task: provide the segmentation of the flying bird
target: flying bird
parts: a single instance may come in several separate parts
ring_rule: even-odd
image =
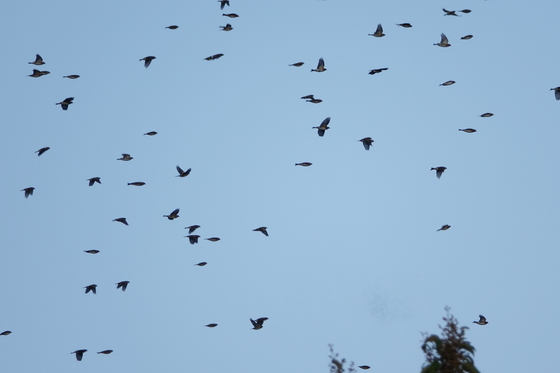
[[[231,14],[224,14],[222,15],[230,18],[237,18],[240,16],[234,13],[229,13]]]
[[[477,132],[476,129],[471,128],[467,128],[465,129],[459,129],[459,131],[462,131],[468,133],[472,133]]]
[[[441,41],[438,43],[434,43],[434,45],[437,45],[441,47],[448,47],[452,46],[450,45],[448,39],[444,33],[442,33],[441,36]]]
[[[69,105],[73,103],[73,101],[74,97],[70,97],[58,103],[55,104],[57,105],[61,105],[61,106],[63,110],[67,110]]]
[[[300,98],[302,99],[306,99],[304,100],[310,99],[314,99],[314,95],[310,94],[312,95],[307,95]]]
[[[376,69],[370,70],[371,71],[367,74],[374,75],[378,73],[381,73],[383,71],[388,70],[388,68],[380,68]]]
[[[397,25],[402,27],[405,28],[410,28],[413,26],[409,23],[400,23],[402,24],[397,24]]]
[[[327,70],[324,66],[325,64],[323,58],[320,58],[316,69],[312,69],[311,72],[323,72]]]
[[[316,104],[323,102],[323,100],[314,98],[312,98],[305,101],[308,102]]]
[[[431,170],[436,170],[436,177],[439,179],[443,173],[446,169],[446,167],[440,166],[439,167],[431,168]]]
[[[177,165],[176,168],[179,174],[177,177],[185,177],[189,175],[191,171],[191,168],[187,169],[186,171],[182,170],[180,166]]]
[[[190,244],[197,244],[198,242],[198,240],[200,236],[198,235],[189,235],[184,237],[188,237],[189,239]]]
[[[300,67],[305,64],[303,63],[305,62],[298,62],[296,63],[291,64],[288,66]]]
[[[93,186],[96,182],[97,183],[101,184],[100,179],[100,177],[95,177],[88,179],[89,181],[89,186]]]
[[[5,331],[1,333],[0,332],[0,336],[6,336],[12,333],[11,331],[7,330]]]
[[[129,283],[129,281],[122,281],[117,283],[116,282],[117,288],[117,289],[121,288],[123,292],[125,291]]]
[[[469,40],[473,38],[473,35],[469,35],[471,34],[461,37],[461,40]]]
[[[314,129],[318,129],[318,135],[321,137],[323,137],[325,133],[326,130],[331,129],[328,126],[329,123],[331,118],[330,117],[326,117],[328,118],[324,119],[320,126],[316,127],[311,127]]]
[[[227,26],[218,26],[220,27],[222,31],[229,31],[233,30],[233,28],[229,23],[225,25]]]
[[[212,237],[210,238],[206,238],[206,240],[208,240],[212,242],[216,242],[221,240],[220,239],[219,237]]]
[[[128,185],[126,186],[131,186],[129,185],[136,186],[143,186],[147,183],[143,182],[131,182],[126,184]]]
[[[163,215],[163,217],[167,217],[169,220],[173,220],[179,217],[178,212],[179,214],[180,209],[179,208],[174,210],[168,215]]]
[[[157,134],[157,132],[155,131],[151,131],[146,133],[143,135],[153,136]]]
[[[372,34],[368,34],[369,36],[380,37],[386,36],[385,35],[383,32],[383,28],[381,24],[378,24],[376,31]]]
[[[96,254],[100,252],[101,251],[94,249],[90,249],[92,250],[84,250],[85,253],[94,254]]]
[[[96,353],[99,354],[105,354],[107,355],[112,353],[114,351],[112,350],[104,350]]]
[[[556,91],[554,92],[556,100],[560,100],[560,87],[555,87],[557,88],[551,88],[550,90]]]
[[[35,152],[36,154],[37,152],[39,157],[40,156],[44,153],[50,149],[50,147],[44,147],[40,149]]]
[[[479,321],[473,321],[473,323],[475,323],[479,325],[485,325],[489,323],[487,322],[485,317],[483,315],[479,315]]]
[[[76,354],[76,359],[79,361],[81,361],[85,352],[87,352],[87,349],[80,349],[82,350],[77,350],[71,353],[72,354]]]
[[[229,0],[219,0],[218,2],[222,3],[220,5],[220,9],[223,10],[226,5],[229,6],[230,6]]]
[[[267,231],[267,227],[260,227],[252,230],[254,231],[258,231],[262,233],[266,236],[270,236],[269,235]]]
[[[370,369],[370,366],[366,365],[362,365],[358,367],[362,369],[365,370]]]
[[[131,154],[122,153],[122,157],[117,159],[117,160],[128,161],[132,160],[134,158],[129,155]]]
[[[441,86],[449,86],[455,84],[456,82],[452,80],[450,80],[443,83],[439,85]]]
[[[458,11],[466,14],[473,12],[469,9],[465,9]]]
[[[63,76],[63,78],[74,79],[76,79],[80,77],[80,75],[75,75],[75,74],[73,75]]]
[[[144,61],[144,64],[145,68],[148,68],[150,65],[152,61],[153,60],[157,58],[154,56],[148,56],[138,60],[140,61]]]
[[[491,113],[487,112],[488,113],[485,113],[479,116],[484,118],[491,117],[495,114]]]
[[[189,230],[188,233],[191,234],[197,229],[201,227],[198,225],[192,225],[184,228]]]
[[[268,317],[261,317],[256,320],[250,319],[251,322],[254,330],[258,330],[263,328],[263,324],[267,319],[268,321]]]
[[[443,8],[442,10],[443,10],[445,14],[443,15],[446,16],[459,16],[456,13],[456,11],[450,11]]]
[[[367,137],[357,141],[359,141],[362,142],[365,149],[365,150],[369,150],[372,145],[374,141],[371,137]]]
[[[223,56],[225,54],[220,53],[218,54],[217,54],[210,56],[206,58],[204,59],[208,61],[209,61],[217,59]]]
[[[170,26],[164,27],[171,30],[179,29],[178,28],[180,27],[176,25],[172,25]]]
[[[35,61],[31,62],[27,63],[29,64],[38,65],[43,65],[45,64],[42,57],[38,54],[36,54],[36,58]]]
[[[128,226],[129,225],[126,219],[127,218],[122,217],[122,218],[113,219],[113,221],[120,222]]]
[[[91,284],[93,285],[89,285],[85,287],[86,291],[85,289],[85,294],[89,293],[90,291],[94,293],[92,294],[96,294],[96,289],[97,285],[95,284]]]
[[[33,74],[29,75],[29,77],[33,77],[36,78],[40,77],[44,75],[50,74],[50,72],[48,71],[40,71],[36,69],[33,69]]]
[[[444,231],[448,230],[451,226],[446,224],[447,225],[444,225],[439,229],[436,231]]]
[[[25,198],[28,198],[31,194],[32,196],[35,188],[33,187],[30,187],[20,190],[25,192],[24,194]]]
[[[213,328],[219,325],[216,323],[212,323],[210,324],[205,325],[206,327]]]
[[[295,167],[296,166],[308,167],[312,165],[312,163],[310,162],[303,162],[299,163],[295,163]]]
[[[202,266],[201,267],[206,265],[209,263],[205,262],[201,262],[194,265],[198,266]]]

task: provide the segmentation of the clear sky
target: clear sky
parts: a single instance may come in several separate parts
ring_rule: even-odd
[[[421,332],[438,333],[446,304],[462,325],[471,326],[466,336],[476,348],[475,363],[481,372],[552,372],[560,334],[558,148],[560,103],[549,89],[560,86],[558,39],[559,1],[454,1],[336,0],[234,1],[222,11],[217,0],[138,2],[50,0],[5,2],[1,11],[2,61],[0,104],[2,114],[0,208],[0,332],[11,329],[12,335],[0,336],[0,362],[4,372],[243,372],[247,373],[328,372],[328,343],[345,359],[372,366],[372,372],[419,372],[422,365]],[[199,224],[200,243],[190,245],[184,227]],[[249,318],[269,317],[262,330],[253,330]],[[315,129],[327,116],[332,118],[324,138]],[[444,16],[443,10],[472,9],[458,17]],[[441,33],[447,34],[451,48],[437,47]],[[366,136],[375,140],[369,152],[358,141]],[[193,171],[186,178],[177,177],[176,165]],[[315,105],[299,98],[311,94],[324,101]],[[75,97],[67,112],[54,104]],[[322,56],[326,72],[310,72]],[[115,288],[117,281],[131,281],[125,293]],[[84,294],[84,286],[97,283],[97,294]],[[472,324],[481,313],[489,320],[486,326]],[[178,207],[180,217],[172,221],[163,217]],[[81,363],[70,352],[87,348]],[[380,22],[386,37],[371,37]],[[44,66],[31,65],[37,53],[44,57]],[[439,180],[431,167],[448,167]],[[156,56],[147,70],[140,58]],[[32,79],[33,68],[51,73]],[[130,162],[117,161],[124,152],[134,157]],[[269,237],[252,229],[267,226]],[[219,53],[225,55],[211,62],[203,59]],[[27,200],[21,189],[35,187]],[[112,220],[126,216],[129,227]],[[101,184],[87,185],[92,177],[100,177]],[[376,68],[389,68],[373,76],[367,73]],[[106,349],[115,350],[110,356],[95,353]],[[238,13],[238,18],[225,18],[221,13]],[[301,162],[312,162],[310,167],[293,166]],[[474,127],[476,134],[457,131]],[[219,30],[229,22],[234,30]],[[34,152],[50,146],[40,157]],[[203,240],[216,235],[220,242]],[[407,21],[413,28],[397,27]],[[439,86],[450,79],[455,85]],[[437,232],[446,223],[452,228]],[[79,79],[62,78],[75,73]]]

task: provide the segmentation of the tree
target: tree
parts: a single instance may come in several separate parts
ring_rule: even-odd
[[[430,335],[423,333],[425,338],[421,347],[426,357],[426,361],[422,368],[421,373],[480,373],[474,364],[473,358],[475,349],[465,338],[465,333],[468,327],[459,327],[458,321],[454,316],[450,314],[450,308],[445,306],[446,316],[442,318],[445,322],[445,327],[439,326],[442,332],[441,337],[434,334]]]
[[[330,373],[344,373],[345,371],[344,364],[345,366],[346,361],[343,357],[340,361],[338,357],[338,353],[335,353],[332,344],[329,344],[330,351],[330,355],[329,357],[331,361],[330,361],[329,365],[330,369]],[[354,367],[354,363],[352,362],[351,362],[348,368],[348,373],[355,373],[356,371]]]

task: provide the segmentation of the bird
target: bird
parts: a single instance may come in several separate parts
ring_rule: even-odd
[[[476,129],[471,128],[467,128],[465,129],[459,129],[459,131],[462,131],[468,133],[472,133],[477,132]]]
[[[30,187],[20,190],[25,192],[24,194],[25,198],[28,198],[31,194],[32,196],[35,188],[33,187]]]
[[[487,112],[488,113],[485,113],[479,116],[484,118],[491,117],[495,114],[491,113]]]
[[[198,225],[192,225],[187,227],[183,228],[186,229],[190,230],[187,232],[190,234],[191,234],[197,229],[201,227]]]
[[[270,236],[269,235],[267,231],[267,227],[260,227],[252,230],[254,231],[258,231],[262,233],[266,236]]]
[[[459,16],[456,13],[456,11],[450,11],[443,8],[442,9],[444,12],[445,13],[444,16]]]
[[[127,218],[122,217],[122,218],[113,219],[113,221],[120,222],[128,226],[129,225],[126,219]]]
[[[255,320],[254,321],[251,317],[250,320],[251,322],[254,330],[258,330],[263,328],[263,325],[264,321],[268,320],[268,317],[262,317]]]
[[[402,24],[397,24],[397,25],[402,27],[405,28],[410,28],[413,26],[409,23],[400,23]]]
[[[323,102],[323,100],[321,99],[312,98],[305,101],[308,102],[316,104]]]
[[[104,350],[96,353],[99,354],[105,354],[107,355],[112,353],[114,351],[112,350]]]
[[[370,366],[366,365],[362,365],[358,367],[362,369],[365,370],[370,369]]]
[[[11,331],[7,330],[5,331],[1,333],[0,332],[0,336],[6,336],[12,333]]]
[[[204,326],[207,326],[205,327],[213,328],[219,325],[216,323],[211,323]]]
[[[206,240],[208,240],[212,242],[216,242],[221,240],[220,239],[219,237],[212,237],[210,238],[206,238]]]
[[[473,38],[473,35],[469,35],[471,34],[461,37],[461,40],[469,40]]]
[[[358,141],[362,142],[365,149],[365,150],[369,150],[372,145],[374,141],[371,137],[366,137]]]
[[[240,16],[234,13],[229,13],[231,14],[221,14],[224,16],[231,18],[237,18]]]
[[[100,179],[100,177],[95,177],[88,179],[89,181],[89,186],[93,186],[96,182],[97,183],[101,184]]]
[[[223,10],[226,5],[229,6],[230,6],[229,0],[219,0],[218,2],[222,3],[220,5],[220,9]]]
[[[40,77],[44,75],[50,74],[50,72],[48,71],[40,71],[36,69],[33,69],[33,74],[29,75],[29,77],[33,77],[35,78]]]
[[[205,262],[201,262],[194,265],[198,266],[202,266],[201,267],[206,265],[209,263]]]
[[[450,45],[448,39],[444,33],[442,33],[441,36],[441,41],[438,43],[434,43],[434,45],[437,45],[441,47],[448,47],[452,46]]]
[[[295,167],[296,166],[308,167],[312,165],[312,163],[310,162],[303,162],[299,163],[295,163]]]
[[[436,231],[443,231],[448,230],[451,226],[446,224],[444,225],[439,229]]]
[[[485,317],[483,315],[479,315],[479,321],[473,321],[473,323],[475,323],[479,325],[485,325],[489,323],[487,322]]]
[[[148,68],[150,65],[152,61],[153,60],[157,58],[154,56],[148,56],[143,58],[142,58],[138,61],[144,61],[144,64],[145,68]]]
[[[323,58],[320,58],[316,69],[312,69],[311,72],[323,72],[327,70],[324,66],[325,65],[324,60]]]
[[[96,289],[97,285],[96,284],[92,284],[85,287],[86,291],[85,289],[85,294],[89,293],[90,291],[94,293],[92,294],[96,294]]]
[[[314,95],[310,94],[311,95],[307,95],[300,98],[302,99],[306,99],[304,100],[310,99],[314,99]]]
[[[209,61],[217,59],[223,56],[225,54],[220,53],[218,54],[217,54],[210,56],[206,58],[204,59],[208,61]]]
[[[444,171],[446,170],[446,167],[440,166],[439,167],[431,168],[431,170],[436,170],[436,177],[439,179]]]
[[[142,186],[146,184],[145,182],[129,182],[131,183],[127,183],[127,186],[133,185],[134,186]]]
[[[383,32],[383,28],[381,24],[378,24],[376,31],[372,34],[368,34],[369,36],[380,37],[386,36],[385,35]]]
[[[233,30],[233,28],[229,23],[225,25],[227,26],[218,26],[220,27],[222,31],[229,31]]]
[[[452,80],[450,80],[443,83],[439,85],[441,86],[449,86],[455,84],[456,82]]]
[[[44,147],[40,149],[35,152],[36,154],[37,152],[39,157],[40,156],[47,151],[50,150],[50,147]]]
[[[35,61],[27,63],[30,64],[39,65],[43,65],[45,64],[42,57],[38,54],[36,54],[36,58]]]
[[[132,160],[134,158],[129,155],[131,154],[123,153],[122,152],[122,157],[117,159],[117,160],[128,161]]]
[[[80,75],[75,75],[75,74],[73,75],[63,76],[63,78],[74,79],[76,79],[80,77]]]
[[[164,27],[168,29],[174,30],[179,28],[180,27],[176,25],[172,25],[170,26]]]
[[[178,177],[185,177],[189,175],[191,171],[191,168],[187,169],[186,171],[182,170],[180,166],[177,165],[176,168],[179,174],[180,175],[175,175]]]
[[[328,125],[330,121],[331,118],[330,117],[326,117],[328,118],[324,119],[320,126],[316,127],[312,127],[314,130],[314,128],[318,129],[318,135],[321,137],[323,137],[325,133],[325,131],[329,129]]]
[[[144,133],[144,135],[153,136],[157,134],[157,132],[155,131],[149,131],[151,132]]]
[[[368,74],[371,75],[379,74],[381,72],[390,69],[387,67],[382,67],[384,68],[370,70]]]
[[[190,244],[197,244],[198,242],[198,238],[201,236],[197,235],[189,235],[184,237],[188,237],[189,239]]]
[[[85,253],[94,254],[96,254],[100,252],[101,251],[94,249],[90,249],[92,250],[84,250]]]
[[[550,90],[556,91],[554,92],[556,100],[560,100],[560,87],[555,87],[557,88],[551,88]]]
[[[80,349],[82,350],[77,350],[71,353],[72,354],[76,354],[76,359],[79,361],[81,361],[85,352],[87,352],[87,349]]]
[[[63,110],[67,110],[69,105],[73,103],[74,97],[70,97],[58,103],[55,104],[57,105],[61,105],[61,106]]]
[[[123,292],[125,291],[129,283],[129,281],[122,281],[117,283],[116,282],[117,288],[117,289],[121,288]]]
[[[305,62],[298,62],[296,63],[291,64],[288,66],[300,67],[305,64],[303,63]]]
[[[473,12],[469,9],[464,9],[459,11],[459,12],[465,13],[467,14]]]
[[[179,214],[180,209],[178,208],[174,210],[168,215],[163,215],[163,217],[167,217],[169,220],[173,220],[179,217],[178,212]]]

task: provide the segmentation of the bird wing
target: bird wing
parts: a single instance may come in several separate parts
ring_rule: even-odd
[[[322,58],[320,58],[317,66],[317,70],[319,70],[324,68],[324,59]]]
[[[555,96],[556,100],[560,100],[560,88],[559,90],[555,90]]]
[[[375,33],[377,34],[381,34],[383,33],[383,29],[381,24],[378,24],[377,28]]]
[[[326,127],[330,122],[331,119],[332,118],[328,117],[327,118],[323,120],[320,126],[321,127]]]
[[[176,209],[172,211],[170,215],[171,216],[177,216],[180,210],[181,209]]]
[[[448,39],[444,33],[442,33],[441,36],[441,43],[444,44],[448,44]]]
[[[180,168],[180,166],[177,165],[176,168],[179,174],[181,175],[185,172]]]

